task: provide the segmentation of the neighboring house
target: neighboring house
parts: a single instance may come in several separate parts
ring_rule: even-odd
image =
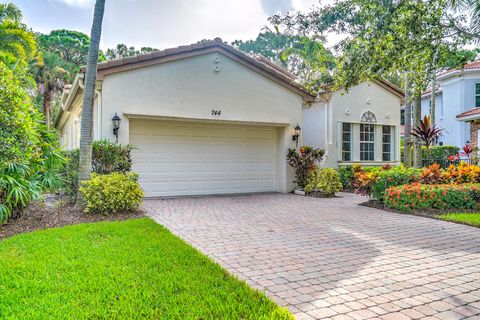
[[[471,121],[469,110],[480,107],[480,61],[466,64],[463,69],[451,70],[442,73],[438,75],[438,86],[435,93],[436,101],[435,115],[437,127],[445,129],[443,135],[439,140],[439,143],[445,145],[452,145],[461,147],[471,140],[472,140],[470,126],[467,122]],[[431,90],[422,94],[422,116],[430,113],[430,108]],[[461,115],[467,112],[466,117]]]
[[[386,81],[367,81],[351,88],[347,92],[341,91],[321,95],[324,101],[320,101],[304,107],[303,140],[306,145],[325,148],[327,152],[326,166],[333,167],[358,163],[364,165],[400,164],[400,108],[403,102],[403,91]]]
[[[314,97],[286,71],[264,59],[254,59],[218,39],[195,44],[98,64],[96,94],[94,106],[94,138],[133,144],[133,170],[139,174],[139,181],[147,197],[258,192],[289,192],[295,187],[293,174],[286,162],[287,149],[297,146],[292,138],[295,126],[305,127],[301,134],[299,143],[327,147],[331,166],[337,166],[332,155],[338,152],[336,148],[338,125],[333,129],[332,119],[351,119],[351,162],[355,162],[361,145],[374,150],[362,152],[381,164],[381,136],[387,139],[378,124],[391,126],[391,162],[396,163],[399,157],[398,147],[399,99],[386,84],[369,83],[353,88],[345,95],[337,94]],[[84,69],[64,95],[62,108],[54,124],[61,132],[61,142],[65,149],[77,148],[79,145]],[[369,110],[376,114],[377,121],[368,120],[362,130],[374,133],[362,133],[363,140],[373,138],[373,147],[370,141],[357,142],[363,113]],[[328,116],[323,120],[307,116],[302,110],[317,110]],[[117,114],[121,120],[117,138],[114,134],[112,119]],[[310,141],[307,136],[318,131],[319,135]],[[345,108],[351,109],[351,114],[346,114]]]

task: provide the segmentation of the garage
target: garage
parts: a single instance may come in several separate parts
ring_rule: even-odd
[[[147,197],[241,193],[279,191],[277,177],[277,167],[278,151],[277,144],[278,128],[271,126],[245,125],[205,122],[169,121],[142,119],[130,119],[130,143],[136,148],[133,152],[133,171],[139,173],[139,181]]]

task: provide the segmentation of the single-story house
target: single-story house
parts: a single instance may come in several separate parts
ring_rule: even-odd
[[[400,112],[398,99],[385,84],[370,82],[352,88],[348,94],[333,93],[331,97],[327,95],[313,96],[290,73],[265,59],[249,56],[218,39],[98,64],[94,116],[94,138],[111,140],[133,145],[133,170],[139,174],[139,181],[147,197],[260,192],[290,192],[294,187],[292,170],[286,163],[287,150],[299,144],[314,144],[328,147],[330,158],[339,151],[335,148],[337,131],[347,126],[332,126],[333,119],[346,123],[346,119],[351,120],[351,162],[355,162],[360,150],[357,146],[371,146],[354,142],[361,136],[368,140],[367,134],[372,130],[375,154],[370,162],[379,161],[377,137],[384,137],[381,125],[391,125],[391,148],[399,147],[398,132]],[[64,94],[62,108],[54,124],[60,132],[62,146],[67,149],[77,148],[79,144],[84,68]],[[359,112],[372,111],[378,120],[363,119]],[[308,110],[317,110],[320,115],[315,129],[314,118],[309,118]],[[297,142],[293,138],[296,126],[304,127]],[[121,119],[118,130],[114,130],[112,119],[117,116]],[[390,161],[395,163],[399,156],[396,148]],[[310,135],[317,135],[312,140],[306,137]],[[368,126],[359,127],[364,121]]]

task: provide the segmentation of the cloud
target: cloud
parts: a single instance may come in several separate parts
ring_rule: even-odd
[[[114,47],[118,42],[138,47],[145,46],[155,47],[161,49],[174,46],[193,43],[205,39],[211,39],[219,37],[228,42],[238,39],[250,39],[255,38],[263,26],[267,25],[268,15],[263,8],[260,0],[227,1],[223,0],[167,0],[159,1],[137,0],[117,0],[108,2],[107,1],[102,39],[103,47]]]
[[[54,0],[52,1],[64,3],[70,6],[76,7],[85,8],[93,6],[94,2],[94,0]]]

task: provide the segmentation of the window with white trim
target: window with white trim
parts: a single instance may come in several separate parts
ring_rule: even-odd
[[[375,150],[374,152],[375,138],[375,133],[374,135],[375,127],[373,124],[360,124],[360,161],[373,161],[375,157],[374,158]]]
[[[342,123],[342,161],[350,161],[352,160],[351,155],[352,138],[351,140],[352,125],[349,123]]]
[[[475,107],[480,107],[480,82],[476,82],[478,83],[475,83]]]
[[[384,126],[386,125],[382,126],[382,161],[391,161],[392,159],[392,151],[391,153],[392,147],[392,127],[390,126]]]

